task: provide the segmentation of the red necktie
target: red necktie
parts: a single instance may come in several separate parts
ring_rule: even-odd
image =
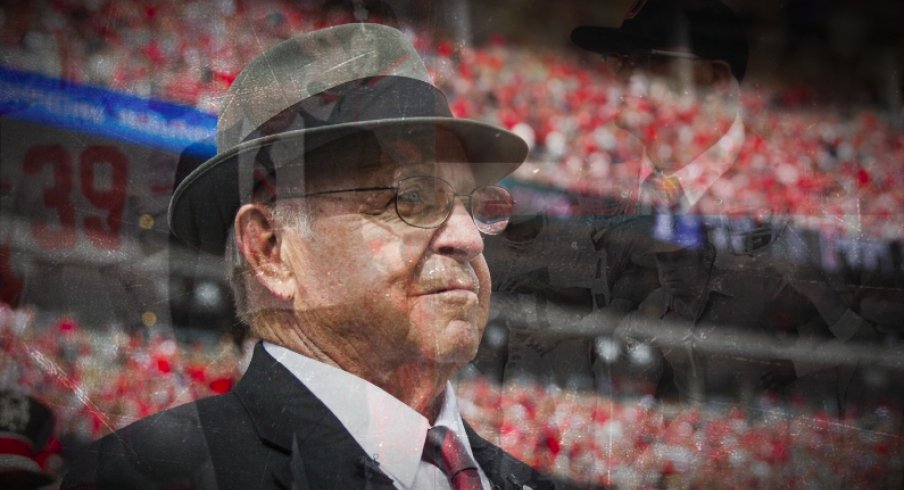
[[[482,487],[477,466],[467,452],[463,444],[451,430],[443,426],[436,426],[428,430],[422,456],[423,460],[436,466],[446,475],[453,490],[480,490]]]

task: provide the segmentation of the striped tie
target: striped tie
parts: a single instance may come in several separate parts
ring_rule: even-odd
[[[478,490],[482,487],[476,463],[470,457],[462,443],[451,430],[443,426],[437,426],[428,430],[422,456],[422,460],[437,466],[447,477],[453,490]]]

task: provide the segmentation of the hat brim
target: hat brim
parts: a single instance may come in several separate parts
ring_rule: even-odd
[[[386,119],[333,125],[326,127],[295,130],[246,141],[207,160],[192,172],[177,186],[170,203],[168,215],[170,227],[173,234],[191,247],[219,255],[225,251],[225,242],[236,212],[248,196],[243,197],[239,189],[239,160],[244,156],[280,142],[303,140],[303,154],[327,144],[363,131],[401,130],[412,133],[427,130],[444,129],[456,136],[461,143],[472,167],[476,183],[483,184],[497,182],[515,170],[526,158],[528,151],[527,144],[515,134],[483,122],[445,117],[421,117],[416,118]]]

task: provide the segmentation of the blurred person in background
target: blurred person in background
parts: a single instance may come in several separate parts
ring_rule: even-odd
[[[762,390],[781,390],[796,379],[795,368],[792,358],[780,353],[783,348],[791,347],[805,326],[814,330],[811,334],[826,337],[826,332],[816,330],[821,323],[813,305],[776,275],[765,275],[750,271],[726,270],[717,266],[717,250],[708,239],[708,232],[696,216],[683,216],[678,218],[672,240],[658,240],[647,248],[647,253],[653,257],[661,286],[650,294],[637,309],[622,320],[616,331],[616,337],[625,341],[632,350],[641,342],[653,347],[665,362],[650,363],[648,374],[660,397],[678,396],[683,401],[701,401],[721,398],[750,404]]]
[[[777,214],[755,202],[738,201],[726,191],[720,180],[736,161],[745,137],[745,129],[740,114],[740,86],[747,69],[748,47],[744,26],[739,16],[719,1],[637,0],[629,4],[620,27],[580,26],[572,31],[571,38],[577,46],[601,54],[621,86],[616,123],[641,142],[642,154],[638,161],[622,163],[631,166],[637,174],[636,186],[625,190],[622,215],[602,222],[592,235],[605,264],[603,271],[609,287],[608,310],[624,312],[637,306],[655,286],[655,272],[650,261],[639,260],[645,253],[635,248],[647,237],[636,237],[638,233],[655,233],[670,229],[672,217],[684,214],[696,214],[720,218],[728,216],[755,217]],[[652,225],[634,223],[634,216],[654,216]]]
[[[609,301],[598,323],[613,321],[645,300],[656,283],[656,267],[645,247],[648,243],[673,240],[674,225],[686,216],[699,216],[710,230],[719,268],[762,277],[764,281],[777,283],[780,290],[793,290],[803,311],[815,306],[821,317],[814,320],[812,328],[800,328],[794,333],[816,341],[826,335],[826,326],[851,322],[829,308],[822,285],[795,280],[797,266],[785,255],[795,235],[789,226],[791,209],[780,197],[790,192],[777,187],[751,194],[735,187],[734,174],[746,171],[735,166],[747,136],[741,113],[741,84],[746,73],[749,49],[742,17],[718,0],[639,0],[630,3],[620,27],[581,26],[572,31],[572,41],[579,46],[601,54],[621,85],[617,124],[639,140],[644,151],[636,164],[637,186],[629,192],[624,205],[625,216],[603,222],[594,233],[609,291]],[[803,374],[831,367],[805,368],[798,362]],[[842,326],[836,330],[843,331],[858,327]],[[748,298],[752,304],[763,298]],[[608,324],[598,330],[610,331]]]
[[[900,272],[886,270],[829,272],[811,265],[795,266],[783,261],[772,261],[769,268],[781,274],[785,283],[814,305],[827,329],[822,331],[829,335],[806,335],[812,332],[813,325],[804,328],[804,333],[798,343],[798,349],[808,358],[794,363],[799,376],[830,373],[837,379],[833,390],[838,410],[857,409],[887,401],[890,393],[899,404],[902,400],[900,394],[901,380],[892,375],[883,388],[879,388],[868,381],[876,376],[887,377],[873,353],[881,353],[883,348],[894,344],[901,334],[904,315],[904,296]]]
[[[15,390],[1,390],[0,395],[0,488],[7,490],[29,490],[47,487],[56,480],[49,468],[58,457],[45,451],[54,433],[55,425],[55,418],[49,407],[35,398]]]
[[[549,210],[515,209],[520,212],[515,214],[504,232],[487,239],[486,254],[494,280],[494,292],[487,337],[483,351],[479,354],[476,365],[490,374],[499,382],[524,382],[575,390],[593,390],[595,383],[593,372],[594,355],[592,338],[573,335],[570,328],[595,310],[595,296],[601,286],[595,270],[596,254],[590,238],[590,222],[577,219],[568,220],[552,216]]]
[[[747,70],[748,46],[744,26],[739,16],[719,1],[639,0],[619,3],[625,11],[619,26],[579,26],[571,32],[571,41],[579,47],[601,54],[619,87],[615,123],[639,141],[642,152],[636,159],[620,163],[636,176],[635,183],[621,193],[620,215],[600,219],[591,235],[599,256],[599,275],[605,287],[602,307],[580,325],[590,335],[610,336],[622,317],[639,306],[659,285],[655,264],[646,247],[656,239],[666,240],[675,220],[684,215],[730,216],[770,216],[774,213],[760,208],[761,202],[735,201],[726,191],[722,178],[733,167],[745,138],[745,128],[740,115],[740,84]]]
[[[678,0],[636,0],[629,8],[620,27],[580,26],[571,33],[571,40],[581,48],[600,53],[622,88],[617,101],[616,123],[640,141],[643,152],[636,168],[638,179],[627,200],[637,214],[697,212],[701,214],[720,215],[742,211],[738,206],[759,204],[733,202],[718,195],[717,181],[735,164],[745,137],[745,128],[740,116],[740,84],[747,70],[748,48],[744,24],[737,14],[717,0],[690,1]]]

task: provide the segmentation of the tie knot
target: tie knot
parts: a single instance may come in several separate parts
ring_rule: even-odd
[[[464,445],[453,431],[443,426],[436,426],[428,429],[422,457],[423,460],[438,467],[447,476],[453,489],[458,490],[481,488],[479,475],[476,464],[468,453]]]
[[[643,183],[644,200],[647,205],[652,205],[655,209],[662,210],[673,210],[680,206],[683,192],[679,179],[675,176],[667,176],[659,172],[654,172]]]

